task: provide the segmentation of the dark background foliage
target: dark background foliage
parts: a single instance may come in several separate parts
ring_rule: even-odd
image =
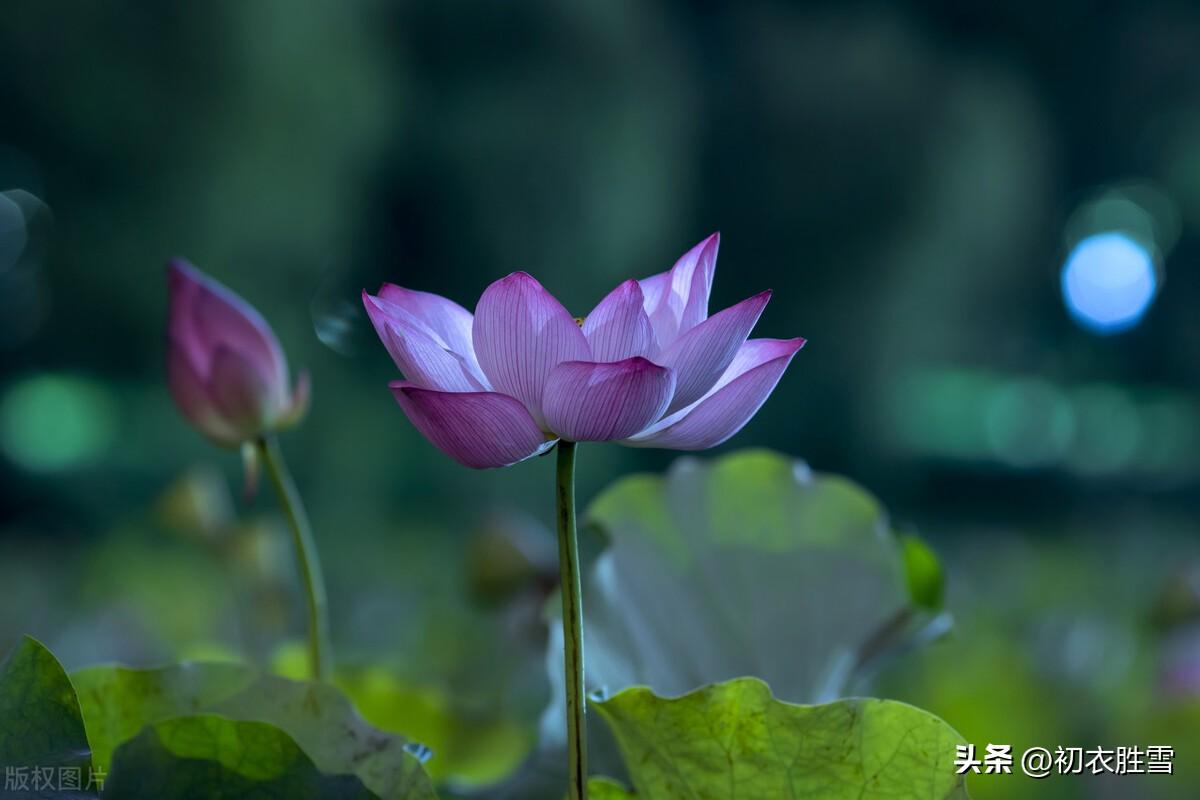
[[[541,537],[549,512],[550,460],[492,473],[468,472],[441,456],[408,425],[385,389],[395,370],[369,329],[357,295],[385,280],[447,295],[470,307],[489,281],[524,268],[581,315],[618,281],[658,272],[713,229],[723,232],[714,310],[768,287],[776,291],[757,333],[809,339],[766,407],[729,446],[769,446],[865,484],[885,502],[898,525],[930,537],[947,558],[957,636],[897,669],[889,693],[930,707],[980,744],[1009,737],[1030,744],[1177,744],[1169,718],[1200,692],[1196,607],[1200,293],[1200,6],[1179,2],[784,3],[550,2],[138,3],[14,3],[0,26],[0,191],[0,307],[0,572],[4,647],[24,629],[43,637],[69,665],[234,651],[266,658],[296,630],[271,498],[241,503],[237,455],[215,452],[177,417],[163,385],[164,261],[183,254],[246,297],[272,321],[295,367],[311,370],[315,398],[307,423],[282,440],[309,503],[330,576],[339,651],[351,658],[387,651],[406,672],[457,687],[514,634],[513,617],[479,609],[470,582],[479,535]],[[1058,275],[1078,239],[1110,229],[1135,234],[1157,260],[1159,290],[1141,323],[1118,335],[1096,335],[1068,315]],[[582,499],[629,470],[665,468],[675,454],[592,445],[581,449]],[[1008,790],[972,786],[978,796],[1094,797],[1110,788],[1060,782]],[[239,564],[238,592],[228,592],[228,563]]]

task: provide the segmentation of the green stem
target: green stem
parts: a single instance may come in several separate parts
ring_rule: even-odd
[[[556,514],[559,544],[560,582],[563,627],[569,785],[568,800],[587,800],[586,702],[584,684],[583,626],[580,567],[578,552],[574,490],[575,454],[576,442],[560,441],[557,448]]]
[[[291,529],[299,573],[305,593],[308,621],[308,652],[311,678],[321,680],[326,673],[326,661],[329,657],[327,604],[324,582],[309,520],[301,498],[285,462],[277,441],[274,437],[265,437],[257,443],[267,473],[277,493]]]

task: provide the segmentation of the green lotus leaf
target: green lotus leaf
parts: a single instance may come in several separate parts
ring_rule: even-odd
[[[137,736],[118,747],[104,791],[104,800],[185,800],[202,797],[208,800],[235,800],[251,797],[267,800],[297,800],[307,798],[326,800],[379,800],[356,775],[324,775],[291,737],[275,726],[262,722],[237,721],[209,713],[160,721],[146,726]]]
[[[818,800],[967,800],[966,789],[954,766],[955,748],[965,740],[939,718],[901,702],[870,699],[849,699],[823,705],[803,706],[775,700],[768,685],[755,678],[739,678],[671,699],[661,698],[643,686],[628,689],[609,699],[591,704],[614,732],[635,789],[632,795],[605,781],[592,780],[593,797],[609,800],[635,796],[641,800],[724,800],[768,798],[802,798]]]
[[[320,772],[328,775],[355,774],[370,791],[386,800],[426,800],[435,796],[432,786],[415,753],[418,749],[401,737],[379,731],[363,721],[347,698],[337,689],[327,684],[295,681],[263,674],[243,665],[186,663],[163,668],[142,670],[119,667],[91,667],[73,673],[97,766],[106,768],[120,746],[138,736],[144,727],[177,717],[211,713],[235,721],[271,723],[295,741]],[[150,752],[154,741],[142,741],[139,752]]]
[[[96,797],[88,787],[92,764],[91,754],[80,709],[72,683],[54,655],[36,639],[26,636],[9,653],[0,666],[0,772],[5,775],[6,791],[11,789],[14,797]],[[64,770],[75,776],[73,785],[80,788],[64,788]]]
[[[457,707],[450,693],[433,687],[413,684],[382,668],[347,669],[335,677],[336,684],[349,696],[368,722],[381,730],[402,733],[419,741],[431,749],[435,756],[424,766],[432,780],[464,790],[475,789],[497,783],[513,774],[525,761],[534,748],[536,731],[531,725],[484,711],[473,714]]]

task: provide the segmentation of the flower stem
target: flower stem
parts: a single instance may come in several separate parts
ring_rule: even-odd
[[[569,787],[568,800],[587,800],[587,784],[586,704],[584,682],[583,624],[581,587],[581,575],[578,552],[574,489],[575,455],[576,443],[563,440],[557,446],[556,518],[558,531],[563,634],[567,728]]]
[[[326,673],[326,661],[329,657],[327,604],[324,582],[308,516],[299,493],[285,462],[277,441],[274,437],[265,437],[257,443],[268,475],[275,489],[291,529],[299,573],[305,593],[308,621],[308,647],[310,674],[314,680],[321,680]]]

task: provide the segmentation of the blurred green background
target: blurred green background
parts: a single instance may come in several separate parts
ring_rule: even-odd
[[[946,560],[954,634],[889,668],[874,691],[929,707],[979,745],[1175,745],[1175,778],[974,779],[978,798],[1195,797],[1200,791],[1200,396],[1200,271],[1200,5],[1175,2],[810,3],[548,2],[136,3],[13,3],[0,26],[0,626],[0,648],[25,631],[41,637],[70,668],[111,659],[142,665],[190,655],[284,662],[299,631],[289,556],[273,497],[242,501],[237,454],[214,451],[173,410],[163,379],[166,258],[182,254],[244,296],[273,323],[294,367],[311,370],[315,395],[308,421],[282,440],[312,513],[329,580],[338,658],[349,664],[381,663],[432,709],[450,703],[501,726],[496,736],[519,752],[548,690],[540,666],[552,465],[547,458],[497,472],[469,472],[440,455],[408,424],[385,388],[396,373],[362,313],[358,292],[386,280],[447,295],[470,308],[489,281],[527,269],[579,315],[622,279],[656,273],[714,229],[723,233],[712,309],[774,288],[757,335],[809,338],[774,395],[731,446],[769,446],[870,487],[901,528],[927,536]],[[630,470],[663,470],[675,453],[582,447],[580,501]],[[1126,249],[1078,249],[1106,233]]]

